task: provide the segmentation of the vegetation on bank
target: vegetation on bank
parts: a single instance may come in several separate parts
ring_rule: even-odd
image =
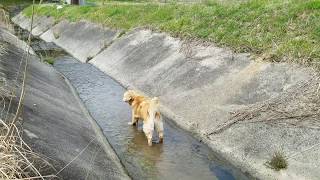
[[[147,3],[108,3],[104,6],[65,6],[61,9],[57,10],[55,6],[41,5],[36,8],[37,15],[54,16],[57,21],[64,19],[72,21],[77,21],[83,19],[102,24],[110,27],[128,30],[132,28],[144,26],[161,31],[167,32],[174,36],[186,38],[195,38],[216,43],[220,46],[226,46],[231,48],[237,52],[249,52],[262,59],[280,62],[296,62],[306,64],[317,64],[320,60],[320,0],[307,0],[303,1],[299,0],[250,0],[248,1],[227,4],[214,1],[209,1],[205,3],[187,4],[179,4],[169,3],[165,4]],[[26,15],[31,15],[31,7],[24,10]]]
[[[24,5],[28,5],[32,4],[33,0],[1,0],[0,4],[1,4],[5,7],[9,6]],[[37,4],[39,1],[40,0],[36,0]]]
[[[55,64],[54,63],[54,59],[51,57],[46,57],[48,58],[44,58],[43,61],[51,65]]]

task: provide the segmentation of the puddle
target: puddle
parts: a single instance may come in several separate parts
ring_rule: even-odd
[[[165,125],[164,144],[155,144],[151,147],[147,146],[147,142],[142,130],[142,123],[137,127],[127,125],[131,118],[131,111],[128,105],[122,101],[122,97],[125,90],[121,85],[105,74],[90,64],[81,63],[52,44],[48,44],[38,39],[34,39],[32,45],[37,53],[44,58],[50,58],[54,59],[54,68],[61,72],[67,77],[78,92],[80,97],[86,106],[93,118],[97,121],[106,137],[119,157],[129,174],[134,179],[163,179],[168,180],[172,179],[177,180],[181,179],[186,180],[192,180],[196,179],[207,180],[219,179],[224,180],[245,179],[249,179],[247,175],[220,158],[204,144],[200,142],[189,133],[175,126],[171,121],[164,117]]]

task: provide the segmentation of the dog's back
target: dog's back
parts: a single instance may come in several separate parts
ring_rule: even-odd
[[[148,104],[146,104],[146,102],[147,98],[143,96],[137,96],[134,99],[133,103],[132,101],[132,107],[134,111],[134,113],[136,117],[136,118],[140,118],[145,119],[144,115],[143,114],[145,113],[143,112],[145,108],[149,108],[145,106],[148,106]]]
[[[151,120],[155,120],[153,119],[156,118],[160,116],[159,104],[159,100],[158,98],[148,99],[150,98],[140,97],[142,98],[137,98],[135,101],[137,102],[134,102],[136,106],[136,111],[139,116],[145,121]]]

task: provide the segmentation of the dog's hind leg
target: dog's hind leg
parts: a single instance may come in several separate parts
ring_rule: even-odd
[[[147,137],[148,145],[151,146],[152,146],[152,132],[148,132],[146,135]]]
[[[163,143],[164,130],[162,118],[160,112],[158,112],[154,115],[156,116],[155,121],[155,127],[157,131],[159,138],[159,143]]]
[[[163,143],[163,137],[164,139],[163,135],[164,137],[163,132],[164,131],[158,131],[159,137],[159,143]]]
[[[152,146],[152,139],[154,128],[154,121],[152,120],[148,120],[150,121],[144,122],[143,126],[143,130],[146,136],[148,141],[148,145],[151,146]]]

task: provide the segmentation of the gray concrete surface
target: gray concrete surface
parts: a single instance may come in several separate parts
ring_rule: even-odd
[[[32,34],[35,36],[40,36],[45,32],[55,25],[55,23],[54,18],[50,17],[42,16],[35,16],[34,19],[34,23],[32,29]],[[31,25],[30,26],[31,20],[23,15],[23,12],[21,12],[12,18],[11,19],[13,23],[18,24],[23,29],[30,31]]]
[[[20,27],[26,30],[30,31],[30,26],[31,20],[23,15],[24,14],[20,13],[19,14],[15,16],[12,19],[11,17],[12,22],[16,23],[14,24],[19,24]]]
[[[54,25],[54,18],[50,17],[42,16],[35,16],[34,19],[34,21],[32,29],[32,34],[35,36],[40,36],[42,33],[46,31]],[[21,28],[30,31],[31,27],[31,20],[23,15],[23,13],[22,12],[18,14],[11,19],[15,24],[19,24]]]
[[[11,20],[16,24],[21,24],[21,26],[20,27],[26,30],[30,31],[31,29],[31,19],[30,19],[26,17],[21,13],[17,14],[19,15],[14,16]],[[32,29],[34,30],[38,25],[42,23],[41,19],[42,20],[47,18],[45,17],[40,17],[36,16],[35,15],[33,24]],[[32,35],[34,32],[35,31],[32,31]]]
[[[38,22],[32,31],[32,34],[35,36],[39,36],[44,32],[48,30],[50,28],[55,24],[54,18],[52,17],[40,16],[42,17],[36,17],[36,22]]]
[[[53,31],[50,27],[50,29],[44,32],[43,33],[40,37],[42,39],[47,42],[53,42],[55,39],[55,37],[53,33]]]
[[[26,49],[26,50],[28,49],[28,45],[26,43],[15,36],[10,32],[0,27],[0,38],[1,40],[14,45],[22,49]],[[35,55],[35,53],[31,47],[29,50],[29,52],[34,55]]]
[[[169,36],[163,33],[157,33],[146,30],[136,29],[119,38],[89,62],[127,87],[137,89],[149,95],[159,96],[162,103],[162,111],[180,126],[195,133],[211,147],[233,163],[248,171],[255,176],[264,179],[317,179],[320,175],[318,170],[320,161],[316,158],[319,152],[318,143],[319,122],[314,115],[312,121],[303,117],[303,110],[315,112],[318,108],[311,97],[307,96],[308,84],[301,89],[296,87],[307,82],[313,82],[314,70],[288,64],[251,61],[248,54],[235,54],[227,49],[218,48],[213,45],[205,46],[198,43],[187,43]],[[270,159],[272,153],[282,149],[287,156],[301,152],[305,152],[288,160],[290,165],[287,170],[276,172],[268,168],[263,164]],[[68,51],[76,58],[83,45],[79,43]],[[60,44],[67,44],[77,42],[73,37],[68,39],[61,39]],[[60,28],[54,26],[51,30],[67,28],[69,23],[64,21],[60,23]],[[75,31],[74,37],[78,34],[84,35],[83,39],[90,39],[92,34],[84,34]],[[292,100],[288,101],[281,98],[288,94],[293,94]],[[235,121],[238,117],[232,117],[239,112],[242,118]],[[298,92],[302,92],[298,99],[294,97]],[[254,111],[254,115],[249,112],[248,116],[242,116],[248,112]],[[296,111],[301,113],[297,119]],[[318,97],[313,91],[313,97]],[[296,121],[301,121],[298,127]],[[72,52],[75,48],[79,52]],[[267,119],[274,118],[272,122]]]
[[[52,41],[64,49],[82,62],[88,61],[98,54],[100,51],[109,46],[110,42],[111,44],[115,38],[119,35],[119,31],[115,31],[110,29],[105,28],[101,26],[86,22],[73,23],[69,23],[62,21],[56,25],[51,28],[52,29],[40,37],[48,41]]]
[[[36,56],[30,56],[30,62],[28,71],[27,92],[24,106],[23,117],[24,138],[34,151],[46,157],[56,170],[59,171],[66,166],[58,175],[63,179],[127,179],[129,178],[116,155],[102,134],[99,128],[91,118],[79,99],[66,81],[65,78],[51,67],[40,62]],[[14,81],[22,58],[24,49],[9,43],[0,36],[0,42],[5,44],[5,53],[1,53],[0,58],[0,74],[7,82]],[[17,104],[15,99],[14,104]]]
[[[273,172],[264,165],[267,160],[271,158],[272,153],[281,149],[288,155],[302,150],[318,143],[319,131],[307,128],[297,129],[284,125],[280,128],[263,123],[246,123],[233,126],[220,134],[207,135],[229,122],[233,113],[280,96],[284,92],[297,85],[311,80],[312,76],[308,69],[286,64],[274,64],[251,61],[246,54],[234,54],[230,51],[212,46],[207,47],[192,44],[187,46],[181,41],[160,33],[153,33],[148,30],[136,30],[114,42],[111,46],[90,61],[94,65],[120,82],[134,89],[138,89],[151,96],[159,96],[163,105],[163,111],[178,124],[185,128],[198,133],[211,147],[225,156],[232,162],[241,162],[236,164],[246,169],[250,169],[252,174],[263,179],[275,179],[289,174],[289,178],[296,177],[310,179],[314,179],[319,176],[317,171],[318,159],[312,159],[307,163],[302,164],[295,160],[290,159],[288,169],[282,173]],[[302,146],[295,142],[308,142],[309,146]],[[308,156],[312,154],[304,154],[300,160]],[[319,150],[315,149],[314,153],[318,154]]]
[[[85,62],[91,59],[101,51],[112,43],[114,39],[118,37],[121,31],[114,30],[103,27],[102,26],[87,22],[73,23],[69,23],[65,21],[60,22],[57,24],[55,24],[54,18],[50,17],[40,16],[35,16],[34,19],[32,34],[35,36],[39,36],[47,42],[53,42],[61,47],[78,59],[83,62]],[[12,18],[12,21],[17,24],[22,28],[30,31],[30,26],[31,20],[23,15],[22,11],[21,13]]]

